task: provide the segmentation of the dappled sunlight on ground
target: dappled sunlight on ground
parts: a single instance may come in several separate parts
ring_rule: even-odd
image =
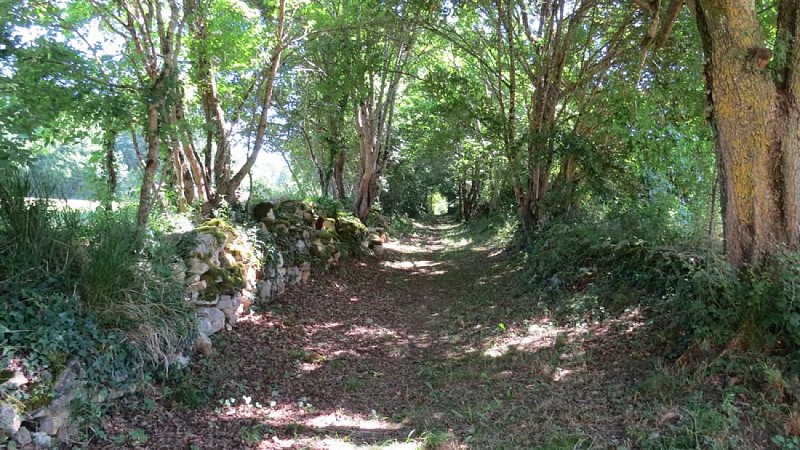
[[[406,260],[404,261],[384,261],[383,265],[390,268],[411,271],[419,271],[425,273],[430,271],[430,268],[441,266],[442,262],[438,262],[423,260],[412,261]]]
[[[338,438],[327,437],[318,439],[298,439],[274,440],[275,446],[266,446],[258,448],[302,448],[315,449],[338,450],[365,449],[373,449],[377,446],[367,444],[363,445],[354,444],[345,438],[338,439]],[[422,448],[421,444],[413,442],[406,442],[382,443],[378,448],[385,450],[412,450]]]
[[[337,412],[329,414],[316,416],[303,422],[306,426],[317,428],[328,428],[330,427],[351,428],[363,430],[399,430],[403,428],[402,424],[395,423],[377,418],[371,418],[360,415],[349,415],[343,412]]]
[[[617,448],[626,443],[626,427],[646,419],[631,416],[631,405],[638,401],[633,387],[652,365],[639,337],[646,330],[644,313],[637,310],[601,323],[557,323],[537,308],[534,300],[517,295],[512,288],[521,266],[500,252],[474,245],[452,224],[419,225],[418,235],[404,243],[389,241],[384,257],[344,263],[342,270],[288,291],[285,296],[262,313],[243,318],[233,332],[214,335],[215,352],[204,370],[197,370],[211,399],[197,411],[179,407],[177,420],[168,407],[159,426],[167,430],[165,437],[153,438],[155,448],[186,448],[197,442],[201,448],[394,448],[401,449],[422,448],[431,439],[450,448],[539,448],[562,436],[563,444],[544,448]],[[188,428],[193,430],[190,437],[180,437]],[[573,436],[587,439],[579,446]]]
[[[509,328],[500,335],[487,339],[485,345],[484,355],[489,357],[496,358],[505,355],[512,348],[521,351],[532,351],[554,345],[559,334],[565,331],[555,326],[545,320],[539,322],[531,324],[526,328],[514,327]]]

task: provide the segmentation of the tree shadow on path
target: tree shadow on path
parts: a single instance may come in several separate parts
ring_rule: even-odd
[[[636,314],[594,325],[560,326],[537,312],[535,301],[518,296],[511,280],[515,268],[501,251],[472,244],[455,225],[443,222],[417,225],[415,236],[387,243],[384,258],[348,262],[336,273],[320,275],[308,284],[294,287],[266,312],[241,319],[233,331],[214,336],[215,355],[195,365],[193,377],[165,392],[152,393],[156,406],[144,412],[134,398],[124,405],[108,426],[112,433],[141,428],[149,435],[146,447],[157,448],[614,448],[637,441],[638,426],[650,420],[637,412],[641,382],[657,370],[652,350],[643,345],[644,326]]]

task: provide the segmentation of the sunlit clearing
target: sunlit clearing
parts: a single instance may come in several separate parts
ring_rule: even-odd
[[[423,260],[421,261],[385,261],[384,265],[391,268],[405,270],[410,270],[419,269],[426,272],[428,268],[436,267],[442,264],[441,262],[436,262]]]
[[[262,448],[298,448],[339,450],[362,449],[370,449],[379,448],[382,450],[407,450],[423,448],[423,445],[412,442],[406,442],[384,443],[377,447],[371,444],[359,445],[344,440],[330,437],[325,438],[301,439],[296,440],[292,439],[286,440],[281,440],[274,437],[269,447],[259,447]]]
[[[569,369],[565,369],[558,367],[555,371],[553,375],[553,380],[557,382],[562,380],[568,377],[573,371]]]
[[[444,247],[449,249],[456,248],[460,248],[468,246],[472,244],[472,240],[467,238],[462,238],[455,240],[450,238],[446,238],[442,240]]]
[[[505,355],[509,350],[513,349],[521,351],[531,351],[551,346],[555,344],[559,329],[546,322],[529,325],[525,330],[514,328],[509,329],[499,336],[495,336],[488,342],[489,346],[484,351],[484,356],[495,358]]]
[[[344,334],[351,336],[357,336],[380,337],[396,337],[397,335],[395,331],[382,327],[375,327],[353,326],[349,331]]]
[[[438,192],[434,192],[429,198],[429,205],[431,213],[436,216],[446,214],[448,210],[448,203],[446,198],[442,194]]]
[[[348,415],[340,413],[333,413],[319,416],[304,421],[304,425],[313,428],[349,428],[363,430],[398,430],[402,428],[402,424],[400,424],[377,418],[369,418],[358,415]]]
[[[417,246],[408,244],[404,244],[399,242],[391,240],[383,245],[385,249],[391,250],[405,254],[426,253],[430,250]]]
[[[371,444],[360,445],[350,442],[351,437],[338,438],[337,435],[348,435],[361,432],[369,433],[380,432],[395,432],[402,428],[402,424],[395,423],[390,421],[381,419],[375,414],[371,417],[355,414],[348,414],[339,411],[329,414],[316,416],[296,423],[300,423],[305,427],[330,434],[324,437],[285,439],[274,437],[268,442],[262,442],[261,448],[299,448],[322,449],[348,449],[377,448]],[[405,442],[390,442],[382,443],[378,448],[385,449],[413,449],[422,448],[421,444],[409,440]]]

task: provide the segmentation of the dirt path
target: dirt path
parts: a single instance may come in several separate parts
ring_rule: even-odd
[[[442,446],[448,448],[615,448],[636,442],[659,417],[658,411],[651,418],[639,412],[641,380],[655,369],[648,349],[642,347],[636,315],[601,325],[560,327],[537,312],[535,300],[519,296],[513,266],[500,252],[473,244],[452,224],[420,226],[417,237],[388,244],[385,259],[347,263],[339,273],[323,276],[300,288],[292,289],[268,312],[241,320],[233,332],[215,335],[215,356],[199,363],[194,375],[176,386],[123,402],[107,426],[108,447],[138,443],[148,448],[414,448]]]

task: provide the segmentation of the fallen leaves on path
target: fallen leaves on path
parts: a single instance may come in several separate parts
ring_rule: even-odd
[[[265,312],[241,318],[234,331],[214,335],[214,356],[194,363],[189,378],[122,400],[105,426],[106,440],[94,440],[92,447],[196,448],[211,449],[260,448],[350,448],[376,446],[383,448],[415,448],[423,446],[525,448],[559,433],[593,436],[607,443],[624,442],[634,394],[631,389],[644,369],[649,371],[648,352],[637,340],[637,316],[611,323],[575,327],[555,326],[545,317],[506,317],[507,324],[496,319],[505,302],[503,255],[486,249],[450,246],[434,228],[421,237],[387,245],[385,260],[349,261],[336,272],[316,275],[310,283],[293,287]],[[138,442],[130,437],[140,431]]]

